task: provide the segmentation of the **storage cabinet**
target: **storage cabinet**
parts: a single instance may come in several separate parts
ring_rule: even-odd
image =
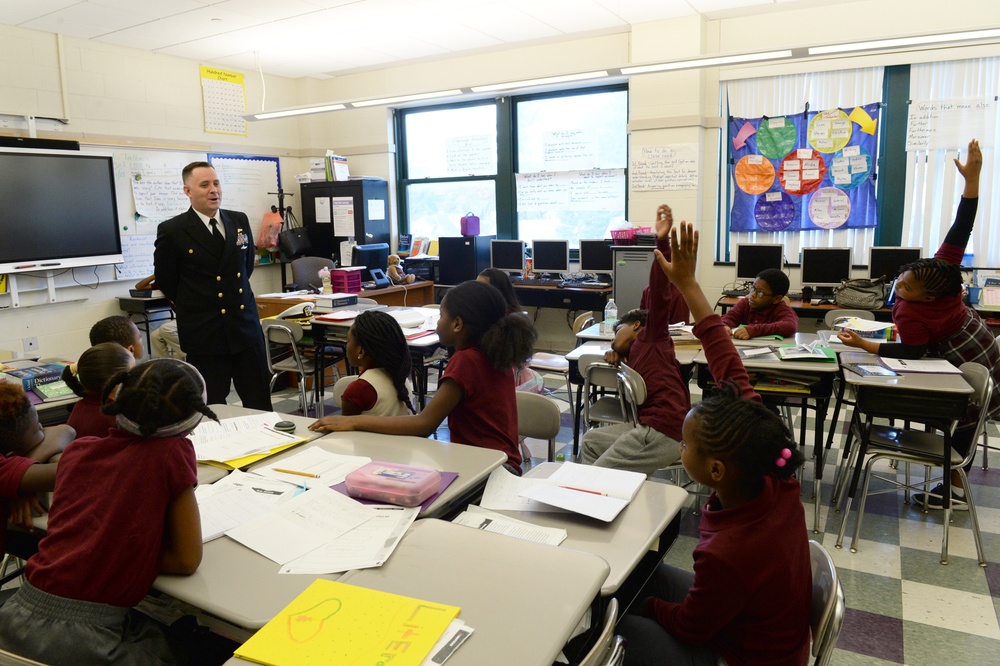
[[[384,179],[364,178],[346,181],[305,183],[301,185],[302,218],[313,246],[308,255],[330,257],[337,261],[338,266],[350,265],[351,257],[341,258],[341,242],[352,238],[359,244],[390,242],[390,222],[389,218],[388,185]]]

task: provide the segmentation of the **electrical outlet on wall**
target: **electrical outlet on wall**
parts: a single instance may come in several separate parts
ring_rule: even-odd
[[[37,337],[31,336],[33,337],[27,337],[22,339],[23,345],[23,350],[27,352],[28,351],[38,351],[38,341]]]

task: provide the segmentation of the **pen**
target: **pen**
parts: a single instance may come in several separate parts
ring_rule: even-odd
[[[321,478],[320,475],[312,473],[280,468],[274,468],[275,471],[278,472],[295,475],[312,478]]]
[[[606,492],[592,490],[580,488],[568,486],[560,486],[562,488],[602,496],[607,496]]]

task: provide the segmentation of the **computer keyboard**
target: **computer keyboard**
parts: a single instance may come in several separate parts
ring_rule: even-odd
[[[804,295],[800,292],[789,292],[786,295],[790,300],[795,301],[801,301]]]
[[[749,295],[749,290],[743,289],[726,289],[721,292],[724,297],[737,298]]]
[[[565,286],[572,286],[576,288],[591,289],[601,289],[611,287],[611,283],[607,282],[580,282],[578,283],[568,284]]]
[[[510,278],[514,285],[525,286],[563,286],[564,282],[562,279],[554,278],[536,278],[528,279],[518,276],[514,276]]]

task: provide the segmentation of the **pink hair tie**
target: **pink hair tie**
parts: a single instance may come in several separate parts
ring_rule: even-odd
[[[791,450],[787,448],[783,448],[780,452],[778,457],[775,461],[775,465],[780,468],[786,466],[786,461],[791,458],[792,454]]]

